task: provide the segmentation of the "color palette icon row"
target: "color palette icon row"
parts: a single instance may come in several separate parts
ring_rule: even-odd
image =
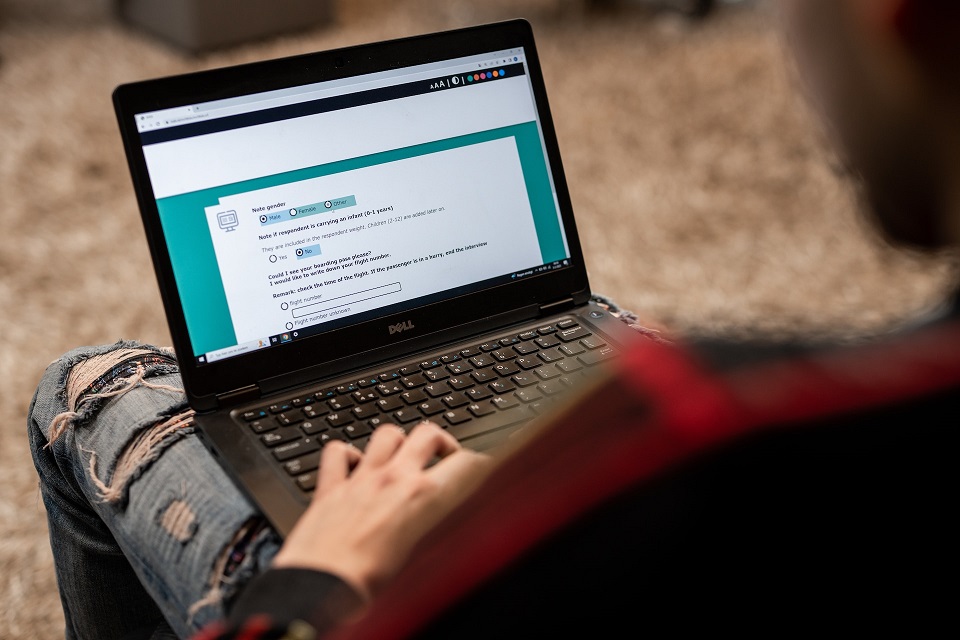
[[[506,75],[505,69],[501,69],[492,71],[481,72],[467,75],[466,79],[467,83],[502,77]]]

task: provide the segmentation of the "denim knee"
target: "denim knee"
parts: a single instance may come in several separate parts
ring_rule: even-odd
[[[79,636],[103,630],[103,611],[110,611],[111,594],[99,594],[84,586],[83,570],[102,578],[102,566],[121,553],[130,564],[131,575],[126,591],[145,590],[144,609],[155,604],[178,633],[186,634],[210,619],[222,615],[224,607],[249,578],[268,565],[280,542],[276,535],[231,482],[194,433],[193,414],[186,401],[173,351],[136,342],[122,341],[115,344],[75,349],[49,365],[36,391],[29,413],[30,442],[47,510],[61,596],[68,621],[75,624]],[[121,566],[109,582],[123,581]],[[91,611],[99,612],[96,621],[83,616]],[[116,624],[125,624],[118,612]]]

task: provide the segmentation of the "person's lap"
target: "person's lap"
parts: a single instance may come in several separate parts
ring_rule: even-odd
[[[48,516],[49,527],[68,636],[116,637],[136,629],[169,626],[181,637],[222,616],[227,605],[249,579],[268,566],[281,541],[208,452],[195,433],[172,351],[130,341],[73,350],[49,366],[37,389],[28,422],[31,447]],[[621,319],[643,332],[632,313],[622,312]],[[615,303],[599,296],[597,300],[619,313]]]

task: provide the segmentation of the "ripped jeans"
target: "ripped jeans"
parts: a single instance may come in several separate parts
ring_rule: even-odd
[[[132,342],[72,350],[47,368],[31,404],[28,426],[31,449],[40,480],[68,638],[121,638],[135,631],[143,637],[187,637],[212,620],[223,617],[225,607],[249,579],[268,566],[281,541],[229,479],[196,436],[172,351]]]

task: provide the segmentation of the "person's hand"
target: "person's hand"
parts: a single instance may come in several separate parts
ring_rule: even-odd
[[[433,423],[426,422],[416,426],[408,437],[397,427],[388,424],[375,430],[363,455],[355,447],[339,441],[329,442],[322,451],[317,488],[311,504],[288,536],[274,560],[274,567],[298,567],[326,571],[341,577],[368,600],[401,568],[415,544],[474,487],[485,477],[491,458],[462,448],[452,436]]]

